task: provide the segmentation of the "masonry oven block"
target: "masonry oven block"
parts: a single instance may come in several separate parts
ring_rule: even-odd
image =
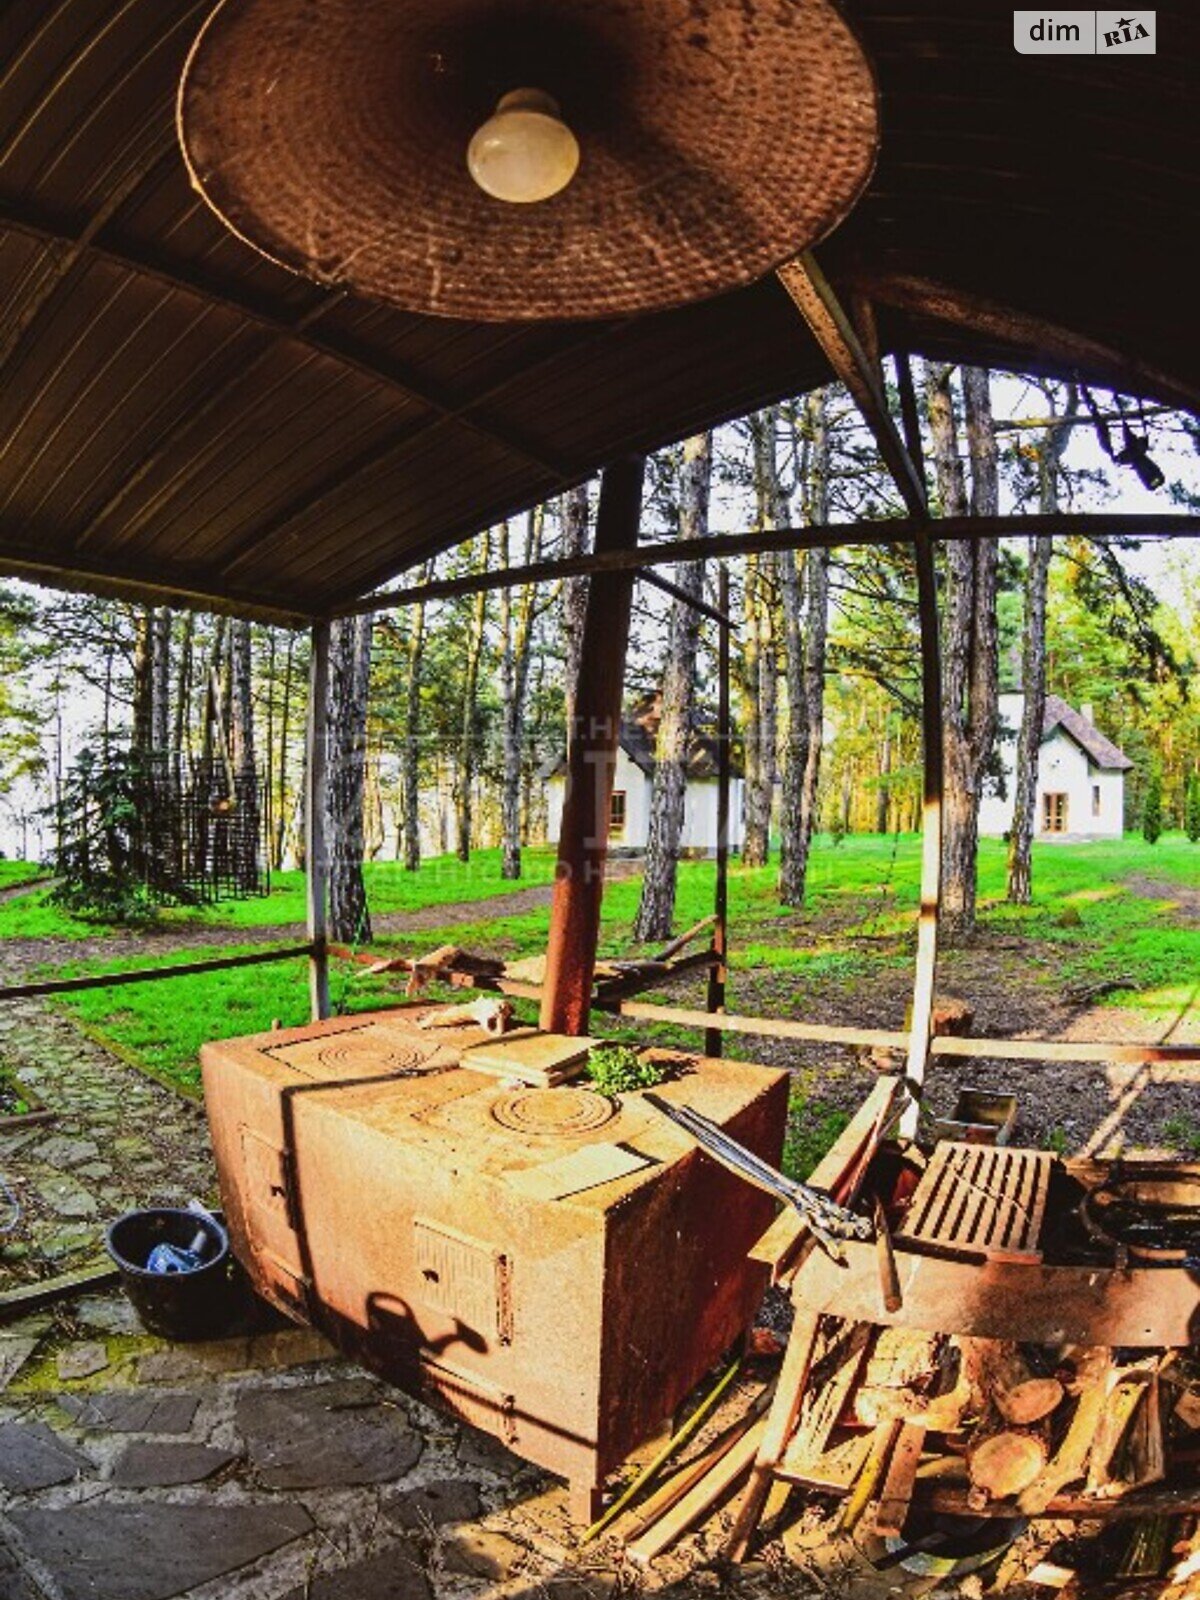
[[[463,1050],[486,1037],[476,1028],[419,1030],[420,1009],[402,1009],[208,1045],[202,1052],[206,1101],[232,1244],[258,1291],[293,1318],[320,1327],[347,1353],[407,1390],[495,1435],[518,1454],[572,1480],[578,1503],[632,1450],[655,1432],[699,1379],[750,1324],[766,1285],[766,1269],[746,1255],[774,1214],[774,1202],[716,1164],[636,1093],[610,1100],[585,1087],[523,1088],[457,1065]],[[703,1113],[773,1164],[780,1160],[787,1106],[787,1073],[741,1062],[690,1057],[682,1074],[657,1092]]]

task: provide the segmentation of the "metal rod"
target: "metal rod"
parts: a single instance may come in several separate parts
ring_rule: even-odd
[[[151,982],[285,960],[312,954],[313,946],[309,943],[297,943],[244,954],[181,963],[173,965],[0,986],[0,1002],[41,997],[144,982]]]
[[[311,639],[310,685],[306,742],[305,785],[305,857],[307,929],[311,947],[309,978],[311,1016],[313,1021],[325,1020],[331,1012],[328,970],[328,858],[327,817],[328,697],[330,658],[330,623],[320,620],[313,625]]]
[[[566,777],[540,1015],[540,1027],[550,1033],[584,1034],[589,1017],[602,896],[635,569],[633,564],[622,570],[598,574],[589,586],[582,638],[573,727],[569,732]],[[645,465],[643,456],[614,462],[603,473],[595,534],[596,551],[628,553],[636,547]]]
[[[716,876],[714,895],[714,927],[711,948],[718,962],[709,969],[707,989],[707,1009],[710,1014],[724,1012],[728,977],[728,874],[731,778],[731,645],[732,625],[729,619],[729,585],[727,568],[722,564],[718,576],[718,606],[725,619],[720,626],[718,642],[718,766]],[[717,1057],[723,1054],[723,1037],[720,1030],[710,1026],[705,1033],[706,1056]]]
[[[687,591],[650,569],[639,569],[637,575],[639,580],[647,583],[686,605],[702,616],[723,626],[729,626],[730,620],[724,612],[691,595]]]
[[[333,607],[332,615],[343,616],[468,595],[554,579],[677,564],[683,558],[679,540],[637,546],[628,550],[600,552],[547,560],[505,570],[416,584],[392,591],[383,591]],[[942,541],[1006,537],[1031,537],[1043,534],[1067,537],[1111,538],[1200,537],[1200,515],[1174,512],[1129,514],[1061,512],[938,519],[937,538]],[[724,559],[771,551],[887,545],[911,540],[928,519],[910,516],[832,525],[711,534],[704,541],[704,559]]]

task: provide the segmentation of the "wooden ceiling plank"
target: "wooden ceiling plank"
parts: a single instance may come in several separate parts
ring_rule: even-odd
[[[97,236],[132,193],[135,184],[114,203],[109,201],[80,234],[73,234],[12,205],[0,206],[0,225],[64,248],[62,274],[88,253],[126,272],[163,281],[181,292],[195,295],[288,339],[292,339],[340,365],[353,367],[366,377],[436,414],[437,421],[454,421],[539,468],[560,475],[567,469],[546,459],[542,451],[511,436],[491,422],[471,415],[486,399],[481,394],[458,400],[439,392],[437,388],[391,358],[370,361],[333,337],[317,338],[309,330],[315,321],[347,295],[345,290],[324,291],[324,298],[294,322],[283,319],[217,285],[183,263],[162,264],[126,246],[99,242]],[[0,348],[0,368],[6,352]],[[42,297],[47,299],[53,283]]]

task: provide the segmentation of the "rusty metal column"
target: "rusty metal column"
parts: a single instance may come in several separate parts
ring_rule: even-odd
[[[329,621],[317,621],[312,628],[309,696],[306,741],[305,786],[305,860],[307,931],[312,950],[308,967],[312,1021],[319,1021],[330,1016],[327,942],[328,890],[328,843],[326,831],[327,765],[327,726],[330,630]]]
[[[610,808],[621,715],[624,672],[635,571],[597,573],[590,578],[581,649],[574,724],[568,735],[568,764],[540,1016],[542,1030],[575,1035],[586,1033],[590,1009],[610,817]],[[645,462],[640,456],[611,463],[603,472],[594,544],[596,555],[636,547]]]
[[[731,622],[729,618],[729,587],[727,566],[723,561],[719,567],[718,608],[724,619],[718,626],[718,780],[716,873],[714,905],[715,918],[712,947],[719,963],[708,970],[707,1011],[714,1014],[725,1010],[728,969],[728,867],[731,787]],[[719,1028],[708,1028],[705,1035],[705,1054],[711,1057],[723,1055],[723,1035]]]

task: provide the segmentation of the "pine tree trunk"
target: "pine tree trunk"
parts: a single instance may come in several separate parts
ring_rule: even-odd
[[[338,943],[370,943],[372,930],[362,871],[364,852],[364,787],[372,629],[371,616],[336,619],[330,633],[330,674],[326,729],[327,751],[327,791],[326,820],[329,861],[329,937]]]
[[[406,689],[405,694],[405,723],[401,775],[402,804],[403,864],[407,871],[418,871],[420,866],[420,818],[419,814],[421,681],[425,638],[425,606],[422,600],[410,608]],[[432,562],[425,567],[424,581],[429,581],[432,571]]]
[[[998,685],[998,640],[996,610],[997,548],[995,540],[954,540],[947,545],[943,667],[945,786],[943,813],[943,865],[942,926],[948,937],[969,935],[975,920],[979,803],[984,767],[995,741]],[[994,515],[998,502],[998,472],[987,372],[977,368],[963,368],[964,415],[972,470],[969,509],[973,515]],[[964,515],[968,510],[948,366],[927,364],[929,419],[942,516]]]
[[[145,754],[153,747],[153,653],[154,607],[139,608],[135,621],[132,698],[132,750]]]
[[[234,770],[239,778],[253,774],[256,763],[253,718],[251,638],[249,621],[236,619],[231,622],[229,631],[230,691],[231,713],[229,731],[230,755]]]
[[[780,553],[779,564],[784,626],[788,716],[781,795],[780,840],[781,844],[780,899],[785,906],[800,907],[804,901],[809,850],[815,821],[823,742],[825,667],[828,620],[828,551],[812,550],[805,557],[803,577],[798,574],[794,552]],[[826,392],[814,390],[806,404],[806,449],[800,454],[805,464],[803,489],[805,522],[812,526],[828,523],[829,439]],[[781,517],[786,509],[781,503],[777,514]]]
[[[880,782],[877,790],[875,830],[878,834],[888,833],[890,802],[890,786],[887,780],[890,776],[892,762],[890,720],[885,712],[885,718],[880,750]]]
[[[778,564],[771,553],[747,557],[744,608],[743,667],[746,698],[743,861],[746,866],[764,866],[768,861],[776,769],[778,660],[772,611]],[[761,466],[767,459],[766,439],[774,432],[775,408],[748,419],[754,456],[758,527],[768,526],[773,511],[768,498],[769,484]]]
[[[564,675],[564,696],[568,741],[573,730],[577,680],[589,581],[585,576],[565,579],[562,596],[562,620],[565,652]],[[583,484],[567,492],[562,498],[561,509],[564,557],[585,554],[588,547],[589,502],[587,485]]]
[[[202,756],[205,761],[211,761],[218,753],[217,749],[218,733],[220,669],[224,654],[226,619],[219,615],[215,620],[204,681],[205,687],[202,723]]]
[[[525,585],[516,601],[507,589],[502,614],[503,652],[501,666],[503,760],[501,806],[502,856],[501,877],[512,881],[521,877],[522,784],[527,690],[537,586]],[[544,507],[539,506],[527,515],[524,564],[532,563],[540,554],[544,528]],[[508,566],[508,528],[502,527],[502,561]]]
[[[170,669],[172,614],[168,607],[162,607],[155,612],[152,634],[152,747],[156,752],[165,753],[169,747],[170,711]]]
[[[175,771],[178,779],[181,775],[185,755],[190,753],[191,710],[195,614],[189,611],[184,614],[177,663],[173,731],[171,743]]]
[[[460,861],[469,862],[472,839],[473,793],[478,735],[477,724],[478,678],[485,630],[487,597],[484,591],[474,597],[465,659],[458,759],[456,771],[455,805],[456,852]],[[490,560],[490,534],[484,533],[480,547],[479,571],[487,572]]]
[[[1007,899],[1015,904],[1029,904],[1032,896],[1032,843],[1036,828],[1037,781],[1046,696],[1046,619],[1049,570],[1053,552],[1053,537],[1041,534],[1029,540],[1021,663],[1022,715],[1016,752],[1014,807],[1007,866]],[[1059,467],[1071,432],[1067,426],[1047,428],[1038,451],[1039,512],[1048,514],[1059,510]],[[1068,390],[1068,412],[1073,414],[1079,401],[1074,385]],[[1052,392],[1048,396],[1052,416],[1055,410]]]
[[[695,672],[700,628],[699,613],[682,599],[674,599],[671,607],[667,655],[663,674],[661,710],[656,746],[644,875],[633,937],[638,943],[670,939],[673,924],[678,859],[685,814],[688,755],[694,729]],[[679,540],[696,541],[707,537],[712,465],[712,436],[708,432],[685,440],[679,490]],[[704,562],[681,562],[675,571],[674,583],[694,600],[703,597]]]
[[[277,795],[272,843],[271,864],[273,870],[280,870],[283,866],[287,810],[287,769],[294,662],[295,635],[289,632],[287,642],[283,676],[282,698],[279,719],[277,763]]]

